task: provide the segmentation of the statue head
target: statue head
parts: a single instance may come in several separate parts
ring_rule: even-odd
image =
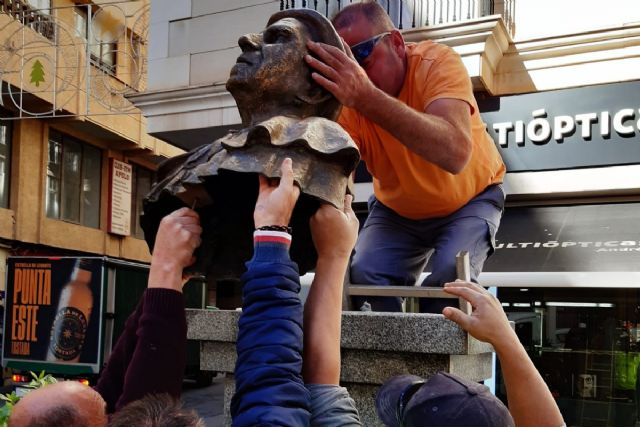
[[[270,18],[265,29],[259,34],[254,33],[241,36],[238,42],[242,52],[232,70],[226,86],[236,100],[244,127],[277,115],[285,115],[303,118],[311,116],[317,116],[335,120],[340,112],[340,103],[311,78],[311,70],[304,60],[305,55],[309,54],[306,44],[310,40],[331,45],[343,50],[341,39],[328,19],[313,9],[288,9],[274,14]]]

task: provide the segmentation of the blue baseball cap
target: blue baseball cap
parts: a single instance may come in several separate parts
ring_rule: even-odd
[[[506,406],[482,384],[470,381],[448,373],[440,372],[426,380],[413,375],[403,375],[392,377],[381,386],[376,397],[376,411],[387,427],[490,427],[514,427],[515,424]]]

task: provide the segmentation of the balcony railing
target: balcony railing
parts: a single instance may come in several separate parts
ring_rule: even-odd
[[[6,91],[0,91],[0,105],[11,105],[19,112],[15,119],[29,116],[52,117],[104,114],[119,114],[134,111],[135,107],[126,99],[125,95],[144,90],[146,82],[147,52],[146,44],[150,10],[148,2],[144,0],[113,0],[98,6],[92,3],[78,5],[74,3],[37,9],[26,0],[0,0],[0,54],[0,78]]]
[[[55,25],[47,9],[42,9],[38,10],[34,8],[26,2],[21,0],[0,0],[0,12],[8,15],[52,41],[55,39]]]
[[[379,2],[385,9],[398,29],[416,28],[470,20],[494,14],[501,14],[508,29],[513,35],[515,8],[515,0],[380,0]],[[281,0],[280,10],[299,7],[315,9],[330,18],[345,6],[353,2],[353,0]]]

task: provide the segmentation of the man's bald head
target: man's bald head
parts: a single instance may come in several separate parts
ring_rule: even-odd
[[[14,407],[8,423],[13,427],[91,427],[104,427],[107,423],[107,417],[105,411],[106,404],[98,392],[87,386],[75,381],[63,381],[34,390],[25,395]]]

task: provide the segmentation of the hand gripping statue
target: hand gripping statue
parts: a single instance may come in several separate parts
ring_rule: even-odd
[[[203,230],[202,243],[196,255],[195,271],[221,279],[238,279],[244,270],[244,261],[250,258],[253,248],[253,213],[258,191],[258,173],[277,180],[282,162],[287,156],[293,160],[295,181],[301,190],[301,196],[292,217],[291,224],[273,224],[292,227],[294,237],[290,257],[298,264],[301,274],[314,267],[317,259],[309,228],[309,219],[323,201],[342,209],[350,175],[359,161],[359,152],[349,135],[335,122],[340,110],[339,102],[311,78],[311,71],[304,59],[308,40],[329,44],[344,50],[341,40],[330,22],[318,12],[308,9],[290,9],[273,14],[262,33],[242,36],[238,42],[242,52],[232,70],[226,86],[236,101],[242,120],[242,127],[211,143],[168,160],[160,166],[156,183],[144,202],[144,212],[141,220],[148,246],[153,249],[155,235],[161,218],[180,207],[192,207],[199,213]]]

